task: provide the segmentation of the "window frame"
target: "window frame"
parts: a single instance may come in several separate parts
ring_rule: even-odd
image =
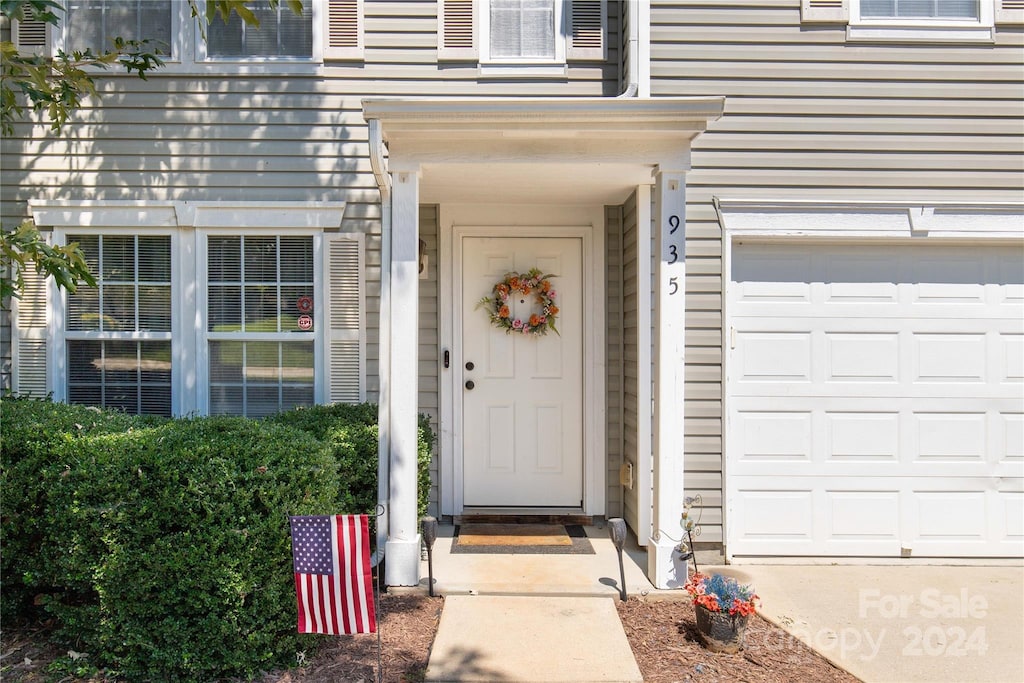
[[[236,56],[209,56],[207,50],[209,35],[204,38],[198,24],[199,18],[192,22],[194,27],[192,40],[194,53],[194,63],[199,64],[235,64],[239,65],[256,64],[319,64],[323,62],[323,28],[325,24],[323,14],[326,10],[327,0],[309,3],[312,40],[310,56],[252,56],[248,57]],[[283,1],[278,7],[278,12],[291,12]],[[219,17],[213,21],[222,21]]]
[[[195,274],[196,294],[196,407],[202,415],[209,415],[211,406],[210,360],[209,347],[211,341],[258,341],[278,342],[286,340],[313,342],[314,353],[313,376],[313,405],[325,404],[328,391],[326,370],[325,342],[327,334],[325,308],[321,293],[326,275],[323,266],[324,243],[323,230],[318,228],[254,228],[241,226],[234,227],[208,227],[195,230],[196,270]],[[212,236],[217,237],[253,236],[258,237],[297,237],[310,236],[313,240],[313,276],[314,302],[321,302],[313,307],[313,332],[210,332],[209,325],[208,239]]]
[[[311,1],[312,48],[310,57],[206,57],[206,42],[200,29],[200,18],[193,18],[185,1],[167,0],[171,6],[171,33],[170,54],[161,56],[165,64],[159,72],[173,75],[189,73],[245,74],[256,68],[259,73],[301,74],[318,73],[326,63],[340,58],[326,56],[324,48],[328,14],[327,7],[328,0]],[[47,26],[48,35],[52,37],[47,51],[55,55],[58,50],[68,50],[70,23],[64,20],[65,13],[56,26]],[[92,71],[113,75],[127,73],[122,66],[114,65],[107,69],[88,67]],[[352,59],[357,57],[346,54],[344,59]],[[361,39],[363,27],[360,23],[359,28]],[[66,13],[66,0],[62,4]]]
[[[281,236],[313,236],[314,244],[314,360],[314,402],[326,404],[337,380],[358,387],[358,402],[364,401],[367,392],[365,314],[365,236],[359,231],[343,230],[346,201],[259,201],[63,200],[31,199],[27,202],[33,219],[52,244],[66,244],[69,234],[107,234],[121,236],[171,236],[171,351],[172,355],[171,410],[173,416],[208,414],[208,402],[200,402],[201,393],[209,394],[209,367],[200,356],[209,350],[199,341],[206,328],[206,248],[197,235],[217,232],[223,235],[255,234]],[[39,292],[22,302],[35,319],[22,329],[20,305],[14,301],[12,354],[23,341],[46,345],[39,351],[40,367],[32,366],[31,371],[46,378],[34,381],[57,401],[67,401],[66,296],[51,278],[39,279]],[[339,235],[358,244],[356,267],[359,273],[358,334],[345,338],[356,344],[357,376],[337,378],[328,354],[335,330],[328,329],[335,277],[327,266],[328,244]],[[195,329],[197,312],[202,312],[201,329]],[[135,332],[136,338],[166,333]]]
[[[995,3],[999,0],[978,0],[978,19],[913,18],[893,17],[861,17],[861,0],[848,0],[850,4],[847,37],[849,41],[910,41],[939,42],[946,41],[959,42],[987,42],[994,41],[995,13]]]
[[[50,388],[55,401],[68,402],[70,370],[67,363],[68,341],[163,341],[171,343],[171,384],[170,407],[172,415],[180,414],[183,352],[181,337],[176,331],[182,329],[183,313],[181,265],[175,255],[181,251],[179,230],[175,228],[150,228],[142,226],[125,227],[121,226],[82,225],[74,227],[54,227],[53,239],[56,244],[67,245],[70,235],[86,235],[128,237],[169,237],[171,260],[171,329],[167,331],[138,331],[124,332],[67,330],[68,294],[65,290],[58,288],[51,278],[47,283],[48,299],[52,302],[50,323],[47,335],[47,355],[48,375],[54,379]]]
[[[491,0],[482,0],[480,4],[479,35],[479,62],[482,69],[506,67],[523,67],[564,66],[567,61],[566,55],[568,38],[566,33],[567,27],[566,11],[567,7],[565,0],[550,0],[553,4],[554,26],[554,56],[550,58],[508,57],[510,58],[496,57],[491,56],[490,27],[491,21]]]
[[[186,3],[173,0],[166,0],[169,4],[171,25],[170,34],[169,55],[160,55],[167,65],[175,65],[182,64],[184,60],[184,48],[186,43],[184,39],[185,27],[192,21]],[[52,49],[54,55],[60,50],[70,53],[70,22],[66,20],[70,11],[69,0],[62,0],[61,4],[62,8],[57,25],[50,27],[54,34]],[[90,45],[91,48],[104,51],[112,49],[113,45]],[[115,73],[124,69],[118,65],[111,66]]]

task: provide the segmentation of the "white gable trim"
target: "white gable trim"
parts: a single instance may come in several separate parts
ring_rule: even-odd
[[[29,206],[36,226],[61,227],[120,227],[143,228],[163,227],[230,228],[308,228],[326,230],[341,228],[346,202],[312,201],[261,201],[253,202],[112,200],[108,201],[44,200],[29,200]]]
[[[723,230],[733,236],[794,236],[869,239],[874,238],[951,238],[1024,239],[1024,203],[942,203],[818,201],[784,201],[715,198],[715,203]]]

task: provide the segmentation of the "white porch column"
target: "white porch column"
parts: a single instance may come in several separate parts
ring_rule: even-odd
[[[655,258],[654,329],[653,505],[652,534],[648,547],[648,576],[657,588],[679,587],[686,579],[686,566],[675,549],[683,532],[680,522],[684,499],[684,444],[685,292],[685,172],[680,170],[668,170],[659,166],[655,172],[655,199],[654,224],[656,252]]]
[[[418,217],[419,209],[418,186],[418,167],[398,168],[392,164],[392,193],[390,303],[388,339],[381,342],[389,344],[390,402],[390,476],[389,536],[385,548],[385,581],[388,586],[413,586],[419,583],[420,538],[417,510],[418,355],[418,251]]]

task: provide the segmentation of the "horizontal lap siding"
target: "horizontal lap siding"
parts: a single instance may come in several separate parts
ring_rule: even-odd
[[[843,26],[800,26],[800,0],[734,1],[704,5],[652,1],[652,96],[726,96],[725,115],[696,140],[687,185],[688,268],[686,470],[687,493],[704,496],[702,541],[722,540],[721,287],[721,233],[711,197],[919,201],[1020,201],[1022,184],[1022,118],[1024,33],[1019,30],[996,30],[996,45],[932,44],[847,44]]]
[[[634,481],[638,476],[637,466],[640,461],[639,456],[637,438],[639,428],[638,409],[638,373],[641,354],[638,345],[638,316],[639,302],[637,282],[638,275],[637,220],[636,194],[634,192],[623,206],[621,248],[622,296],[622,353],[623,357],[622,376],[622,426],[623,432],[622,459],[634,465]],[[639,530],[639,508],[638,487],[634,485],[632,489],[623,489],[623,518],[644,542],[647,530]]]
[[[607,371],[605,412],[606,416],[606,476],[607,486],[605,515],[610,518],[623,516],[622,488],[619,483],[619,468],[622,462],[623,430],[622,422],[623,410],[623,330],[622,295],[623,291],[622,268],[622,208],[617,206],[605,207],[606,249],[606,349],[605,366]]]
[[[302,75],[274,73],[272,66],[252,65],[249,75],[213,72],[206,68],[175,74],[173,65],[153,73],[146,82],[131,76],[98,76],[98,98],[88,98],[60,136],[51,135],[44,122],[17,124],[15,134],[0,141],[0,219],[6,228],[28,217],[28,199],[246,201],[250,200],[347,201],[343,230],[366,232],[367,399],[377,400],[381,254],[379,195],[369,163],[367,126],[361,114],[363,97],[444,96],[604,96],[618,94],[619,6],[613,2],[609,24],[609,60],[605,63],[572,62],[564,79],[482,79],[476,66],[437,65],[437,2],[429,1],[366,0],[365,7],[365,61],[327,64],[318,73]],[[437,418],[436,333],[437,308],[435,280],[420,283],[435,289],[421,316],[421,409]],[[425,237],[433,266],[437,263],[436,228],[433,238]],[[0,337],[0,358],[10,358],[10,342]]]

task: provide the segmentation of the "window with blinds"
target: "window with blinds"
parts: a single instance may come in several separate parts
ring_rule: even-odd
[[[490,58],[495,59],[555,59],[555,0],[490,0],[489,13],[489,40]]]
[[[264,0],[259,0],[248,5],[259,21],[259,26],[248,25],[233,13],[226,23],[218,18],[211,23],[208,29],[207,56],[211,58],[233,58],[274,57],[311,58],[313,53],[313,19],[311,3],[304,3],[301,15],[295,14],[283,1],[273,8]]]
[[[78,242],[97,281],[97,288],[80,287],[76,293],[67,295],[65,327],[68,402],[118,409],[135,414],[171,415],[171,238],[167,236],[95,235],[69,235],[68,242]]]
[[[891,18],[914,19],[938,19],[967,20],[978,19],[980,15],[979,0],[860,0],[860,13],[862,18],[869,19],[886,19]]]
[[[65,51],[70,52],[89,48],[106,50],[112,48],[112,39],[119,37],[128,40],[153,40],[165,51],[170,51],[172,44],[172,0],[68,0],[65,17],[66,29]]]
[[[209,236],[207,242],[207,332],[209,359],[210,413],[259,417],[314,403],[315,332],[313,310],[315,305],[314,244],[312,236]]]

